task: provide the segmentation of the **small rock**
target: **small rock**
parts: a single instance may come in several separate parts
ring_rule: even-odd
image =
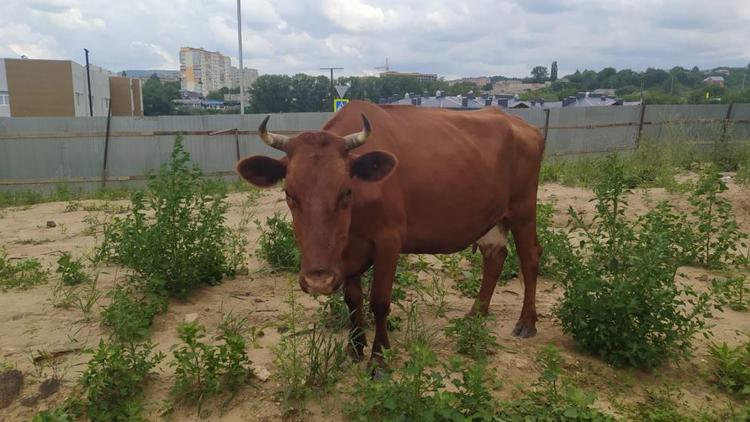
[[[24,314],[17,314],[11,317],[12,320],[15,321],[22,319],[24,316]]]
[[[265,367],[258,365],[253,365],[251,368],[253,375],[261,381],[264,382],[268,380],[271,374],[270,373]]]
[[[516,360],[515,364],[516,368],[521,369],[523,369],[527,367],[528,365],[524,362],[520,360]]]
[[[40,398],[39,394],[36,394],[22,398],[20,402],[23,406],[28,407],[35,407],[38,402]]]
[[[12,403],[19,394],[22,388],[24,380],[24,376],[22,372],[15,369],[13,369],[0,373],[0,409],[7,407]]]
[[[54,394],[59,391],[61,383],[59,378],[50,378],[43,381],[39,386],[39,397],[44,399]]]
[[[46,222],[46,226],[49,228],[53,228],[57,226],[56,222],[52,220],[50,220]]]
[[[261,303],[265,302],[265,300],[260,298],[255,298],[254,301],[256,303]]]
[[[198,317],[199,317],[198,313],[191,313],[185,315],[184,320],[187,323],[191,323],[197,321]]]

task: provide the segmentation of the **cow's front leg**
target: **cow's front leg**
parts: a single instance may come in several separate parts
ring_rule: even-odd
[[[371,363],[380,367],[384,367],[383,354],[383,349],[390,348],[387,329],[387,319],[390,309],[392,289],[400,250],[400,245],[394,241],[390,243],[376,244],[376,250],[374,262],[374,278],[370,294],[370,306],[374,315],[376,330],[372,348],[371,359]]]
[[[348,353],[352,360],[358,362],[362,360],[364,356],[364,348],[366,345],[366,337],[363,328],[363,300],[360,274],[346,279],[344,286],[344,298],[348,308],[351,327],[347,349]]]

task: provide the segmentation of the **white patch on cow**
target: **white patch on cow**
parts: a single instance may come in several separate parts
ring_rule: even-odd
[[[507,229],[500,226],[496,226],[491,229],[479,239],[476,242],[483,254],[486,255],[490,253],[498,252],[503,247],[507,246],[508,241],[507,236]]]

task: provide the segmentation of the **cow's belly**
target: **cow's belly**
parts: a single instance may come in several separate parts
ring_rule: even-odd
[[[406,235],[403,240],[402,253],[452,253],[465,249],[502,220],[507,214],[507,195],[502,192],[494,186],[474,186],[458,192],[447,189],[437,190],[431,195],[423,195],[419,204],[411,201],[406,210]]]

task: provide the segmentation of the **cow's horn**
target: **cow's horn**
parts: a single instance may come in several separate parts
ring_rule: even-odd
[[[266,126],[269,119],[271,115],[267,115],[264,119],[260,125],[258,130],[260,138],[268,145],[273,148],[283,151],[285,151],[286,146],[290,138],[286,136],[272,133],[267,131]]]
[[[349,150],[360,146],[365,143],[371,132],[371,128],[370,124],[368,120],[364,114],[362,114],[363,124],[363,131],[359,132],[348,135],[344,138],[346,143],[346,149]]]

